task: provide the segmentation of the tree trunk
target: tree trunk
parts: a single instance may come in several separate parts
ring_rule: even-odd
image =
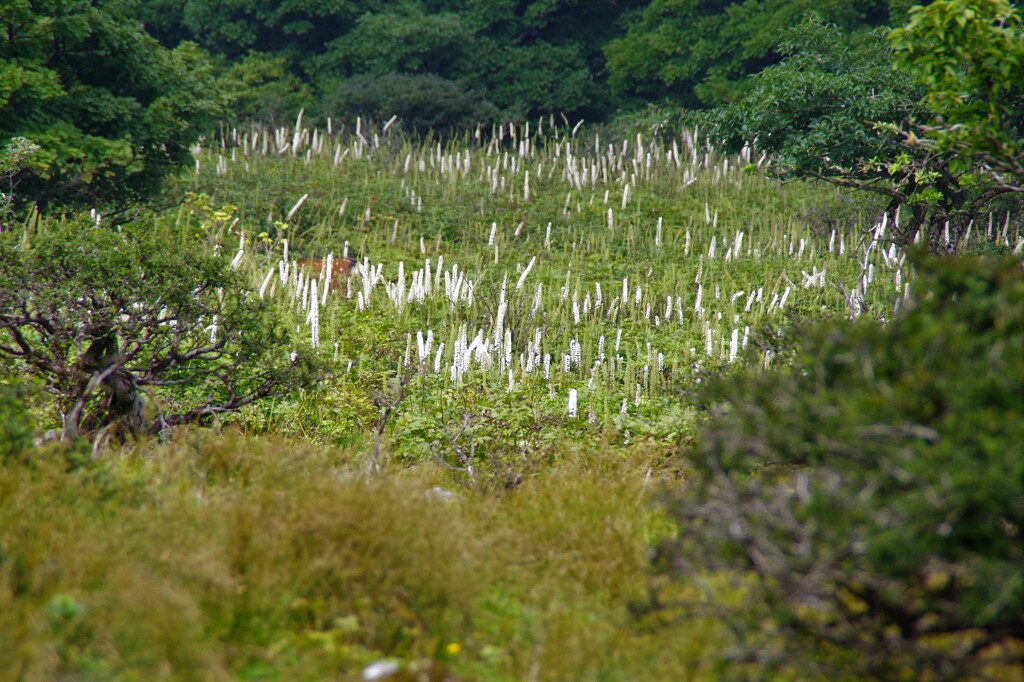
[[[78,439],[83,431],[95,431],[112,424],[136,434],[142,428],[144,400],[134,376],[123,366],[116,334],[112,329],[108,328],[93,340],[89,347],[78,360],[77,367],[80,376],[78,393],[75,402],[65,415],[62,441]],[[85,405],[100,388],[104,393],[101,410],[83,417]]]

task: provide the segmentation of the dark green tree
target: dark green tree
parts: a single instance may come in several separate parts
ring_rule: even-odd
[[[589,114],[599,118],[606,113],[601,111],[599,91],[601,87],[586,66],[586,58],[578,45],[568,44],[559,45],[540,40],[513,48],[503,46],[493,38],[483,37],[476,41],[475,60],[462,66],[466,71],[465,81],[479,84],[489,100],[494,102],[505,118],[521,120],[534,116],[556,112],[572,116],[583,116]]]
[[[315,80],[320,84],[322,108],[325,114],[347,118],[361,116],[382,121],[397,115],[401,125],[419,133],[452,131],[488,122],[498,111],[481,92],[472,90],[465,79],[453,79],[459,63],[469,56],[475,36],[459,15],[452,12],[426,13],[417,5],[400,5],[387,11],[363,15],[352,30],[325,46],[325,52],[311,61],[315,66]]]
[[[359,17],[368,12],[373,12],[392,4],[376,0],[267,0],[260,2],[245,0],[137,0],[134,13],[165,46],[172,47],[185,40],[194,40],[211,53],[223,56],[232,61],[243,57],[251,51],[270,53],[287,58],[292,66],[301,66],[307,58],[320,52],[323,45],[352,29]]]
[[[365,103],[371,94],[381,97],[373,109],[383,111],[395,100],[386,85],[375,87],[370,78],[376,76],[395,81],[394,76],[415,84],[414,91],[434,90],[439,78],[458,101],[472,102],[467,114],[494,108],[502,118],[520,119],[555,112],[599,118],[606,116],[614,105],[605,87],[604,42],[622,31],[620,20],[637,2],[534,1],[488,0],[475,2],[425,3],[402,3],[360,17],[353,29],[326,45],[323,54],[313,59],[313,77],[324,96],[325,113],[341,113],[330,106],[341,103],[358,87]],[[444,123],[446,128],[460,128],[463,116]],[[433,112],[451,107],[427,106]]]
[[[475,27],[477,39],[472,48],[472,58],[462,65],[460,74],[481,91],[502,111],[519,118],[558,112],[597,120],[607,118],[620,103],[611,94],[607,84],[608,72],[604,49],[608,42],[623,35],[634,14],[647,3],[636,0],[479,0],[466,3],[465,21]]]
[[[152,195],[164,177],[190,160],[189,145],[210,129],[219,109],[211,92],[210,63],[193,45],[185,44],[172,51],[164,49],[124,12],[122,3],[111,0],[46,0],[38,2],[10,0],[0,10],[0,142],[19,135],[40,146],[30,165],[22,171],[16,202],[41,206],[75,204],[101,209],[122,208]]]
[[[736,631],[736,663],[758,662],[761,678],[786,670],[797,678],[911,680],[1017,679],[1024,670],[1024,275],[1015,259],[935,258],[917,261],[912,300],[889,324],[868,320],[797,325],[766,346],[777,355],[772,370],[750,370],[714,382],[701,392],[700,404],[710,412],[692,459],[698,476],[670,502],[681,536],[662,550],[668,574],[703,585],[709,570],[719,571],[720,586],[732,579],[745,596],[674,608],[711,614]]]
[[[934,251],[954,250],[970,225],[994,199],[1010,190],[987,179],[982,159],[960,157],[955,151],[913,144],[905,133],[916,121],[928,118],[927,90],[906,73],[893,68],[893,52],[882,34],[853,48],[845,44],[838,28],[811,18],[786,33],[779,48],[785,59],[750,78],[745,96],[700,118],[717,138],[735,150],[750,142],[773,156],[772,171],[782,178],[815,178],[841,186],[880,194],[888,199],[889,236],[900,245],[908,245],[920,233]]]
[[[274,127],[292,122],[297,112],[314,100],[312,89],[291,72],[286,58],[266,53],[250,52],[244,57],[218,70],[215,90],[228,119],[239,124],[264,124]]]
[[[446,12],[429,14],[415,6],[400,6],[393,11],[363,15],[352,30],[325,45],[325,54],[317,60],[327,75],[345,76],[362,75],[383,75],[391,73],[420,74],[449,74],[453,64],[465,56],[472,34],[457,13]]]
[[[243,288],[240,276],[196,238],[139,219],[116,230],[94,225],[88,220],[43,221],[38,231],[0,233],[0,352],[8,365],[39,379],[52,396],[62,418],[65,440],[112,426],[126,432],[153,431],[234,411],[260,398],[281,394],[311,381],[319,372],[314,362],[301,351],[293,357],[288,335],[266,306]]]

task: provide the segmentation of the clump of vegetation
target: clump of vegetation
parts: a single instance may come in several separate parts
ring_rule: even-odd
[[[29,395],[29,390],[21,384],[0,384],[0,420],[0,464],[16,458],[24,457],[32,444],[33,434],[35,425],[31,415],[26,407]]]
[[[222,65],[218,73],[215,88],[230,123],[241,125],[265,124],[275,128],[289,120],[309,102],[312,95],[310,88],[288,70],[286,58],[275,54],[250,51],[246,56],[228,65]]]
[[[756,660],[768,670],[795,670],[832,679],[1011,679],[1019,673],[1024,636],[1024,504],[1024,402],[1024,277],[1014,259],[919,260],[914,301],[888,325],[815,323],[791,329],[771,351],[780,355],[773,372],[748,372],[713,383],[701,395],[711,418],[700,431],[694,461],[698,476],[672,504],[681,534],[661,555],[669,572],[684,581],[702,580],[709,570],[724,571],[746,596],[741,603],[715,600],[695,608],[733,622],[741,662]]]
[[[32,158],[41,148],[26,137],[13,137],[0,154],[0,232],[8,230],[8,223],[14,215],[15,189],[17,185],[17,177],[31,161]]]
[[[785,52],[778,47],[779,36],[810,13],[818,12],[836,26],[839,42],[833,46],[841,50],[840,43],[862,41],[873,28],[900,23],[909,4],[900,0],[869,0],[858,2],[835,0],[820,3],[780,0],[752,3],[741,0],[714,1],[702,0],[652,0],[634,13],[624,35],[609,42],[604,49],[608,60],[609,84],[618,93],[651,99],[666,99],[686,107],[719,106],[743,97],[749,85],[747,77],[779,61]]]
[[[319,373],[317,362],[306,353],[297,353],[280,320],[268,314],[267,304],[243,289],[241,280],[225,259],[215,255],[193,235],[163,231],[149,221],[137,221],[116,230],[97,225],[88,218],[40,223],[35,231],[0,233],[0,352],[17,369],[37,377],[54,399],[60,414],[64,440],[112,428],[128,433],[154,431],[235,411],[266,396],[281,395],[308,383]]]

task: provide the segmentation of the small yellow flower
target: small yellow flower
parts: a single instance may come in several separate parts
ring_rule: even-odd
[[[448,655],[453,656],[457,655],[461,650],[461,646],[456,642],[450,642],[446,647],[446,651]]]

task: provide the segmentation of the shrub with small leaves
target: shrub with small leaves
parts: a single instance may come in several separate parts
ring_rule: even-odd
[[[297,386],[308,385],[319,373],[318,364],[305,353],[294,353],[282,324],[269,314],[268,305],[243,288],[240,275],[203,243],[190,236],[177,235],[148,221],[139,221],[115,230],[97,226],[87,219],[44,223],[34,233],[0,235],[0,353],[18,369],[40,378],[56,402],[64,424],[65,439],[114,425],[132,432],[206,419],[236,410],[263,397],[282,394]]]
[[[702,604],[734,625],[742,661],[833,679],[964,679],[1024,671],[1024,451],[1024,276],[1015,260],[966,258],[959,260],[919,260],[915,298],[893,322],[819,323],[787,332],[787,350],[770,372],[751,371],[713,383],[701,395],[710,415],[694,455],[699,477],[671,503],[682,533],[663,553],[674,576],[692,578],[712,568],[737,576],[749,596],[738,605]]]

